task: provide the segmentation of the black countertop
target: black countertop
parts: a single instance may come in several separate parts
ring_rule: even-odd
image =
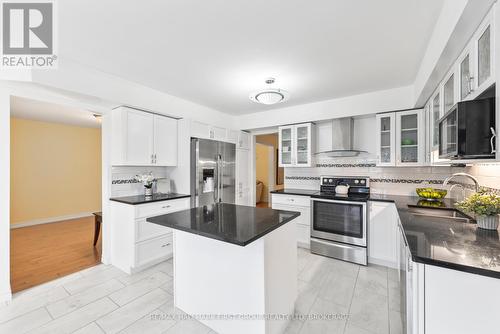
[[[451,199],[445,199],[441,202],[430,202],[422,200],[415,196],[406,196],[371,194],[366,200],[395,203],[406,238],[408,242],[413,261],[471,273],[500,279],[500,240],[499,231],[480,230],[475,223],[469,223],[434,217],[414,215],[409,211],[409,207],[420,207],[447,210],[455,210],[455,201]],[[321,197],[319,191],[315,190],[284,189],[273,193],[310,196],[315,197]]]
[[[270,193],[277,194],[299,195],[304,196],[310,196],[319,193],[319,191],[317,190],[306,190],[302,189],[284,188],[286,189],[275,190],[270,192]]]
[[[500,278],[500,241],[499,232],[481,229],[474,223],[469,223],[434,217],[414,215],[409,211],[409,206],[426,207],[436,206],[436,215],[439,215],[439,210],[449,210],[454,209],[455,200],[445,199],[441,204],[430,203],[421,200],[417,197],[380,195],[371,195],[369,200],[376,201],[395,202],[403,229],[409,246],[413,261],[430,265],[434,265],[495,278]]]
[[[134,196],[118,197],[110,198],[110,200],[118,202],[132,205],[143,204],[154,202],[170,200],[190,197],[190,195],[173,193],[157,193],[152,196],[138,195]]]
[[[289,222],[300,215],[300,213],[291,211],[275,210],[268,208],[259,208],[223,203],[220,203],[212,205],[194,208],[154,217],[148,218],[148,222],[195,234],[241,246],[245,246],[269,233],[279,227]]]

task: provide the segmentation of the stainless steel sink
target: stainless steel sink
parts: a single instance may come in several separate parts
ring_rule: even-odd
[[[468,222],[466,223],[474,222],[473,218],[457,210],[451,209],[447,209],[425,208],[412,206],[408,206],[408,210],[411,214],[421,216],[425,216],[437,218],[447,218],[455,220],[458,220],[462,222]]]

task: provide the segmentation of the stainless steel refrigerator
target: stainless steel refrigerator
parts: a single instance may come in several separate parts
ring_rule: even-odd
[[[219,202],[230,203],[235,203],[235,171],[236,145],[234,144],[205,139],[191,138],[191,206],[195,207],[207,205]]]

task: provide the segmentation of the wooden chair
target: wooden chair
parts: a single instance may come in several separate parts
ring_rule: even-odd
[[[102,220],[102,212],[97,212],[92,214],[95,216],[95,225],[94,240],[93,245],[96,246],[99,236]]]

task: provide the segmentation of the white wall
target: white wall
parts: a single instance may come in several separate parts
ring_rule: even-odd
[[[402,87],[335,99],[295,106],[278,109],[270,111],[260,112],[244,115],[238,118],[238,126],[242,129],[253,129],[271,127],[281,125],[313,121],[318,121],[342,117],[373,114],[373,113],[413,108],[413,86]]]
[[[0,303],[10,300],[11,296],[10,281],[10,193],[10,95],[8,90],[3,87],[0,91]]]

